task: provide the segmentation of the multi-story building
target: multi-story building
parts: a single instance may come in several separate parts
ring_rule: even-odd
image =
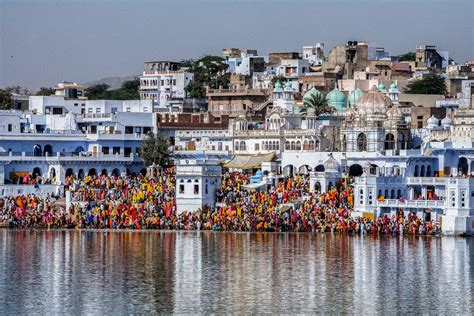
[[[140,78],[140,100],[152,100],[155,107],[165,110],[173,106],[182,105],[186,94],[185,88],[193,79],[193,74],[182,67],[180,63],[165,61],[154,61],[150,62],[145,62],[143,74]]]

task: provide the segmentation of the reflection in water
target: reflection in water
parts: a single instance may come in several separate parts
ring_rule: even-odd
[[[416,312],[466,314],[473,310],[474,254],[472,238],[388,238],[356,237],[308,234],[215,233],[209,232],[119,232],[0,230],[0,313],[90,313],[95,314],[164,312],[188,313],[231,312],[238,313],[315,312],[338,313],[411,313]]]

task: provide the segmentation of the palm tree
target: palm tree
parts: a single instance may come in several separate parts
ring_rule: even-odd
[[[318,93],[303,101],[303,107],[301,110],[302,113],[306,113],[310,109],[314,109],[316,117],[317,116],[322,116],[320,115],[330,114],[334,112],[334,108],[330,106],[326,98],[326,96],[321,93]]]

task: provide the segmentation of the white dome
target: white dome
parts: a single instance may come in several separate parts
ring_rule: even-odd
[[[364,95],[360,98],[356,104],[357,114],[360,116],[377,115],[385,117],[387,116],[387,112],[389,108],[393,107],[393,104],[390,98],[379,92],[378,88],[375,86],[373,86],[368,93]]]
[[[330,154],[328,158],[324,163],[325,172],[340,172],[340,169],[341,167],[337,160]]]
[[[447,127],[452,125],[452,120],[447,116],[441,120],[441,123],[443,127]]]
[[[430,128],[438,127],[439,125],[439,121],[433,114],[427,121],[427,127]]]

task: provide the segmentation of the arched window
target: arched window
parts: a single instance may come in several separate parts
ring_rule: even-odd
[[[393,134],[392,133],[388,133],[386,136],[384,146],[385,150],[393,150],[395,147],[395,139]]]
[[[291,150],[296,150],[296,145],[295,141],[292,141],[291,144]]]
[[[395,199],[395,191],[393,188],[391,191],[391,199]]]
[[[419,175],[419,168],[417,164],[414,169],[414,177],[418,177]]]
[[[35,146],[34,144],[33,151],[34,156],[42,156],[42,150],[40,145],[38,144],[36,144]]]
[[[426,173],[426,177],[430,177],[432,176],[431,167],[429,164],[427,167]]]
[[[246,151],[246,143],[245,141],[241,141],[240,146],[240,151]]]
[[[425,175],[425,166],[423,165],[421,166],[420,177],[424,177]]]
[[[467,159],[464,157],[460,157],[458,161],[458,174],[460,174],[466,176],[468,175],[468,170],[469,168]]]
[[[289,141],[286,141],[285,144],[285,150],[291,150],[291,145]]]
[[[238,151],[239,151],[240,147],[239,148],[239,143],[237,140],[235,143],[235,150]]]
[[[358,151],[367,151],[367,138],[365,134],[364,133],[360,133],[357,138],[357,145]]]
[[[296,143],[296,150],[300,151],[301,149],[301,143],[302,142],[298,141]]]
[[[278,151],[280,150],[279,145],[279,141],[275,141],[275,150],[279,150]]]
[[[52,146],[48,144],[44,146],[44,156],[52,156],[53,153]]]
[[[315,142],[314,140],[310,140],[309,143],[309,150],[314,151],[315,149]]]

